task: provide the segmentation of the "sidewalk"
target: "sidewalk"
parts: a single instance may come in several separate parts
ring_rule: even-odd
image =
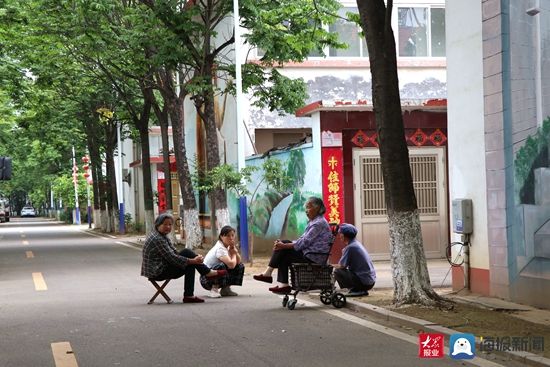
[[[451,287],[451,281],[450,266],[446,260],[438,259],[430,259],[427,264],[432,286],[436,292],[459,303],[471,305],[477,308],[497,312],[507,318],[518,318],[548,329],[548,335],[550,335],[550,310],[541,310],[530,306],[518,304],[495,298],[481,296],[463,291],[457,294],[453,293]],[[374,263],[377,273],[377,282],[369,297],[347,298],[347,308],[369,315],[398,323],[404,327],[430,332],[442,333],[448,335],[458,333],[458,331],[444,327],[440,324],[409,316],[393,311],[387,305],[393,294],[393,281],[389,261],[376,261]],[[527,352],[501,352],[507,354],[511,359],[518,360],[531,366],[550,366],[550,359]],[[134,246],[144,246],[145,236],[139,236],[103,234],[92,230],[93,233],[110,237]],[[249,264],[246,270],[246,275],[250,277],[264,269],[269,259],[265,257],[258,257],[253,259],[253,265]],[[318,299],[318,295],[310,294],[313,299]],[[86,227],[82,227],[82,231],[91,231]],[[430,313],[447,311],[435,310]],[[550,336],[546,342],[550,346]],[[422,314],[429,318],[424,310]],[[385,299],[385,303],[381,303],[381,299]]]

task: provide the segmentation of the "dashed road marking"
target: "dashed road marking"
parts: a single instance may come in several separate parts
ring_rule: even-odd
[[[32,275],[36,291],[44,291],[48,289],[45,281],[41,272],[33,272]]]
[[[51,343],[52,352],[54,359],[56,367],[78,367],[75,355],[69,342],[59,342],[55,343]]]
[[[26,258],[34,258],[34,255],[32,251],[26,251]]]
[[[21,244],[25,245],[29,245],[29,242],[25,240],[21,242],[23,243]]]

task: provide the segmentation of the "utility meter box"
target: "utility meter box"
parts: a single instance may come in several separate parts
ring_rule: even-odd
[[[464,199],[454,199],[452,202],[452,208],[453,232],[460,234],[471,234],[473,231],[473,222],[472,199]]]

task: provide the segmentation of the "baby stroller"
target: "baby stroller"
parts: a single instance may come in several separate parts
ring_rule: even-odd
[[[325,255],[326,257],[324,264],[306,263],[294,263],[289,266],[290,278],[290,284],[293,291],[289,294],[285,295],[282,302],[282,306],[286,307],[290,310],[294,309],[297,303],[296,295],[300,292],[306,292],[314,290],[320,290],[320,300],[323,304],[328,305],[332,304],[336,308],[343,308],[346,304],[346,298],[344,294],[336,292],[332,266],[328,264],[328,261],[336,235],[338,231],[338,225],[331,224],[332,238],[328,253],[312,253],[310,254]]]

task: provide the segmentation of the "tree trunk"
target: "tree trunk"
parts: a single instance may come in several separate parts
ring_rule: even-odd
[[[88,145],[90,156],[90,165],[92,174],[93,186],[92,184],[93,194],[94,222],[94,227],[104,230],[101,219],[102,199],[102,183],[103,179],[101,169],[101,160],[99,142],[96,134],[100,130],[96,123],[92,121],[86,123],[88,141]]]
[[[202,97],[196,105],[197,112],[201,117],[205,125],[207,148],[206,152],[207,160],[207,170],[209,171],[220,165],[220,161],[218,139],[218,131],[215,118],[214,97],[214,92],[211,87],[203,93]],[[229,214],[227,206],[227,196],[225,191],[219,188],[215,188],[210,194],[210,199],[215,209],[216,216],[212,222],[212,237],[216,239],[218,230],[222,227],[229,224]],[[204,78],[213,78],[213,68],[211,63],[205,61]]]
[[[149,133],[149,121],[152,103],[146,91],[147,87],[142,87],[142,93],[144,98],[144,102],[141,113],[138,120],[135,123],[139,133],[142,151],[142,155],[141,159],[142,163],[144,199],[145,225],[146,233],[149,233],[153,229],[154,217],[154,203],[152,185],[151,163],[150,158]]]
[[[170,156],[169,133],[169,128],[168,109],[165,103],[162,110],[161,110],[151,90],[151,96],[153,103],[153,108],[159,122],[161,130],[163,165],[163,169],[165,180],[164,185],[164,189],[166,201],[166,212],[173,213],[172,193]],[[171,241],[176,242],[177,240],[175,234],[175,226],[173,226],[170,234],[169,235]]]
[[[185,236],[185,244],[187,248],[193,249],[201,246],[202,242],[202,233],[199,221],[199,216],[188,163],[184,135],[184,102],[186,94],[183,90],[178,94],[175,89],[173,77],[173,72],[168,70],[162,70],[157,77],[165,104],[168,108],[168,113],[171,120],[173,132],[173,143],[179,183],[183,205],[183,212],[180,212],[180,216],[183,220]]]
[[[165,178],[165,182],[164,186],[166,198],[166,210],[171,213],[173,210],[172,195],[171,174],[169,135],[169,126],[167,110],[166,106],[164,106],[163,110],[157,113],[161,130],[162,149],[163,161],[163,169]],[[158,104],[154,104],[158,107]],[[155,111],[157,110],[155,107]]]
[[[440,303],[442,299],[434,292],[431,286],[424,252],[419,218],[409,162],[408,148],[406,143],[399,91],[397,68],[395,39],[391,26],[392,0],[387,0],[387,8],[384,0],[371,0],[365,1],[357,0],[361,22],[367,41],[372,79],[372,95],[379,142],[381,162],[389,224],[391,263],[394,282],[394,301],[397,305],[414,303],[433,305]]]
[[[114,158],[114,150],[115,152],[117,138],[116,133],[116,121],[108,121],[105,126],[106,140],[106,164],[107,182],[108,184],[106,196],[107,200],[107,204],[108,226],[107,231],[112,232],[114,231],[116,219],[118,214],[118,203],[116,173]]]

